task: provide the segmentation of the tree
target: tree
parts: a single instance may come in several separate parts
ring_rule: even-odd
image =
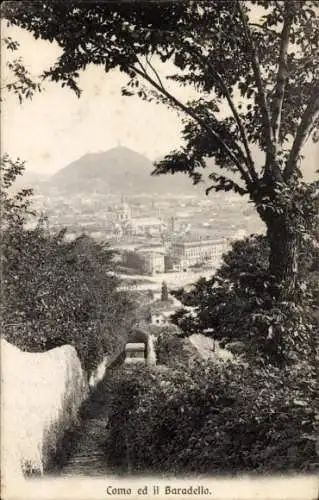
[[[30,3],[26,10],[23,2],[7,2],[3,12],[9,21],[32,32],[35,37],[58,42],[63,52],[56,64],[45,76],[68,86],[81,95],[77,83],[78,73],[90,64],[102,65],[106,72],[118,67],[129,76],[129,83],[122,93],[126,95],[138,94],[141,98],[161,102],[184,114],[184,147],[168,155],[156,165],[155,174],[185,172],[196,182],[200,182],[207,158],[214,158],[214,166],[209,174],[212,184],[207,190],[232,190],[242,195],[247,194],[266,225],[270,248],[269,271],[273,278],[272,295],[276,298],[295,298],[299,258],[304,236],[308,232],[314,210],[309,199],[308,185],[302,181],[302,149],[308,138],[318,139],[319,86],[318,57],[319,28],[316,18],[319,0],[296,1],[258,0],[249,1],[186,0],[182,2],[97,2],[91,3],[38,1]],[[184,104],[153,65],[152,54],[163,63],[171,60],[178,71],[169,77],[178,84],[196,89],[197,97]],[[257,149],[263,154],[263,163],[257,164],[253,152]]]
[[[25,223],[26,217],[34,215],[31,205],[31,201],[32,189],[22,189],[16,192],[14,190],[14,183],[17,177],[23,173],[25,168],[25,163],[18,159],[14,161],[5,153],[0,159],[0,223],[2,229],[12,226],[17,225],[21,226]]]
[[[14,185],[17,177],[23,175],[25,168],[25,162],[18,158],[14,160],[5,152],[0,159],[0,223],[2,229],[15,225],[23,226],[27,217],[35,215],[31,205],[31,196],[33,193],[33,189],[23,189],[16,191]],[[24,65],[21,57],[16,58],[11,61],[9,57],[5,57],[4,72],[11,76],[8,82],[4,76],[1,89],[2,95],[0,99],[2,102],[5,92],[13,93],[18,99],[21,105],[23,99],[31,99],[36,91],[41,92],[43,87],[34,80]],[[19,47],[19,43],[15,41],[10,37],[6,37],[0,40],[7,51],[6,56],[10,52],[15,53]]]
[[[168,287],[166,282],[164,281],[162,282],[161,293],[161,300],[164,301],[168,301],[169,296],[168,295]]]
[[[270,249],[267,239],[263,236],[255,236],[234,242],[232,249],[224,256],[222,265],[211,279],[202,278],[187,292],[182,289],[173,292],[182,303],[193,308],[191,312],[186,309],[177,311],[171,320],[180,327],[186,336],[196,333],[202,333],[209,330],[214,339],[238,348],[251,360],[266,363],[284,364],[288,362],[298,362],[302,359],[307,360],[315,365],[316,346],[315,339],[318,333],[318,324],[315,317],[318,310],[318,242],[315,238],[309,240],[306,253],[301,256],[298,279],[302,290],[298,299],[298,305],[290,301],[274,304],[272,300],[271,287],[267,270],[267,262]]]
[[[89,371],[94,368],[104,355],[116,351],[126,339],[127,333],[134,319],[133,313],[133,305],[124,292],[117,292],[118,281],[110,271],[114,271],[113,252],[106,244],[97,243],[91,238],[83,236],[72,242],[65,241],[65,230],[54,233],[49,230],[48,221],[35,213],[32,206],[32,190],[28,189],[15,190],[15,179],[24,172],[25,164],[20,160],[13,160],[5,153],[0,160],[1,272],[1,292],[0,321],[2,334],[12,343],[26,350],[41,351],[68,343],[73,344],[76,348],[84,367]],[[25,224],[31,219],[36,223],[35,227],[30,229]]]

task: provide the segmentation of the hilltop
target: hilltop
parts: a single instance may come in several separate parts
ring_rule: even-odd
[[[159,194],[192,195],[204,192],[203,188],[193,186],[191,180],[182,174],[155,176],[150,176],[154,168],[153,162],[145,156],[130,149],[122,146],[113,148],[105,152],[93,153],[86,154],[58,171],[50,180],[50,185],[62,191],[75,192],[93,192],[136,195],[143,194]]]

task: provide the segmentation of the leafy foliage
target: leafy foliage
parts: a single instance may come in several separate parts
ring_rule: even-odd
[[[212,278],[199,280],[190,291],[178,290],[174,293],[184,304],[196,308],[191,314],[188,310],[178,311],[173,318],[173,322],[179,326],[186,335],[211,329],[214,338],[225,343],[242,342],[244,351],[253,359],[257,356],[263,362],[283,363],[314,355],[316,350],[315,339],[317,325],[314,315],[317,305],[318,287],[315,275],[318,271],[318,247],[315,240],[310,239],[304,248],[298,280],[300,297],[298,306],[293,302],[274,302],[272,295],[272,285],[267,269],[269,254],[269,246],[266,238],[262,236],[253,236],[244,240],[235,242],[232,249],[224,256],[224,263]]]
[[[152,90],[169,104],[182,110],[193,120],[187,121],[184,132],[188,145],[181,153],[189,163],[181,168],[190,172],[192,168],[202,167],[204,156],[213,156],[223,169],[235,163],[247,185],[257,180],[246,143],[257,143],[269,156],[276,143],[282,147],[278,151],[278,161],[283,165],[286,151],[284,146],[287,138],[296,136],[302,114],[312,97],[317,84],[317,57],[318,31],[316,23],[317,1],[293,2],[281,6],[276,2],[255,1],[244,4],[238,1],[221,2],[217,1],[164,2],[159,4],[137,2],[125,3],[96,3],[84,6],[72,1],[64,4],[36,1],[26,12],[21,2],[9,3],[3,11],[9,21],[31,31],[35,37],[59,42],[63,52],[57,64],[45,75],[80,92],[76,82],[80,71],[90,63],[103,65],[106,72],[118,66],[130,76],[129,88],[123,93],[130,95],[135,93],[143,95],[140,85],[144,81],[151,85]],[[183,85],[195,86],[201,98],[187,104],[184,110],[178,99],[171,95],[150,59],[150,54],[156,54],[162,62],[171,60],[178,71],[172,78]],[[223,101],[228,104],[230,113],[224,120],[219,113]],[[242,100],[236,110],[234,103],[234,93],[238,88]],[[253,22],[252,7],[258,12],[258,22]]]
[[[31,209],[30,191],[26,190],[16,193],[12,190],[15,178],[23,172],[24,164],[19,161],[15,162],[5,155],[1,164],[1,178],[2,182],[1,199],[2,227],[1,256],[1,288],[3,300],[1,302],[1,326],[5,337],[11,342],[26,350],[39,351],[46,350],[67,343],[74,344],[85,367],[89,371],[95,367],[104,355],[112,353],[124,343],[132,321],[134,322],[133,305],[124,292],[117,292],[118,280],[112,273],[115,265],[113,261],[114,253],[106,244],[101,244],[84,235],[71,242],[65,238],[66,229],[56,233],[50,232],[46,219],[36,219]],[[36,223],[35,228],[26,227],[26,222],[32,215]]]
[[[11,59],[7,57],[5,64],[5,70],[10,75],[7,79],[3,78],[3,82],[4,84],[1,89],[3,91],[5,90],[16,95],[20,103],[21,104],[24,99],[31,99],[36,92],[41,92],[43,88],[40,82],[33,78],[29,71],[24,64],[22,58],[18,57]],[[11,52],[15,53],[19,48],[19,43],[8,36],[1,39],[3,45],[7,50],[6,57]]]
[[[157,363],[160,365],[165,365],[172,368],[180,365],[185,366],[192,365],[195,361],[200,359],[197,349],[190,343],[189,339],[182,337],[179,330],[174,331],[173,327],[169,326],[162,329],[156,339],[155,346]]]
[[[1,224],[2,228],[6,227],[11,224],[22,226],[26,217],[33,214],[31,207],[31,201],[32,189],[25,189],[15,192],[13,188],[16,178],[24,172],[25,167],[25,163],[18,159],[15,161],[10,158],[6,153],[0,159],[0,208]]]
[[[315,411],[312,405],[312,399],[315,395],[315,372],[307,366],[302,366],[294,370],[257,369],[225,364],[219,367],[201,363],[191,369],[179,369],[153,372],[144,368],[131,370],[125,369],[113,379],[114,397],[111,404],[108,437],[106,443],[106,453],[109,465],[140,473],[224,473],[261,472],[265,473],[303,471],[313,471],[317,465],[315,446]]]
[[[3,273],[4,277],[3,292],[5,299],[3,316],[7,338],[21,347],[33,350],[43,350],[66,343],[75,344],[87,368],[98,363],[103,354],[112,352],[118,348],[117,343],[125,340],[130,304],[125,295],[116,292],[117,280],[108,273],[113,269],[112,254],[108,249],[86,237],[82,237],[71,243],[65,241],[63,232],[53,235],[48,234],[42,226],[38,225],[36,229],[13,232],[5,231],[3,237]]]

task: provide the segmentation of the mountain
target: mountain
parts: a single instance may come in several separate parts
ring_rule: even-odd
[[[113,148],[105,152],[87,154],[58,171],[50,180],[50,185],[62,191],[71,192],[96,192],[128,195],[153,194],[195,195],[204,192],[203,187],[193,186],[190,178],[183,174],[151,176],[151,173],[154,169],[153,163],[146,157],[128,148],[122,146]]]

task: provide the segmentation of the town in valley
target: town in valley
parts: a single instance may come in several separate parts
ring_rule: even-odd
[[[225,251],[230,248],[231,242],[262,230],[261,224],[247,200],[235,194],[215,193],[205,196],[205,184],[193,186],[191,180],[183,176],[175,181],[174,176],[161,178],[158,185],[158,178],[151,177],[152,161],[125,147],[119,146],[107,152],[88,155],[61,170],[51,178],[32,177],[34,189],[34,206],[47,218],[49,227],[53,230],[68,227],[66,238],[73,239],[84,233],[98,241],[107,241],[116,252],[119,273],[126,284],[138,281],[147,283],[156,287],[164,280],[174,287],[193,282],[199,276],[211,275],[213,269],[217,268]],[[139,166],[142,170],[134,180],[133,176]],[[92,157],[96,167],[90,172]],[[131,180],[127,184],[128,174]]]

